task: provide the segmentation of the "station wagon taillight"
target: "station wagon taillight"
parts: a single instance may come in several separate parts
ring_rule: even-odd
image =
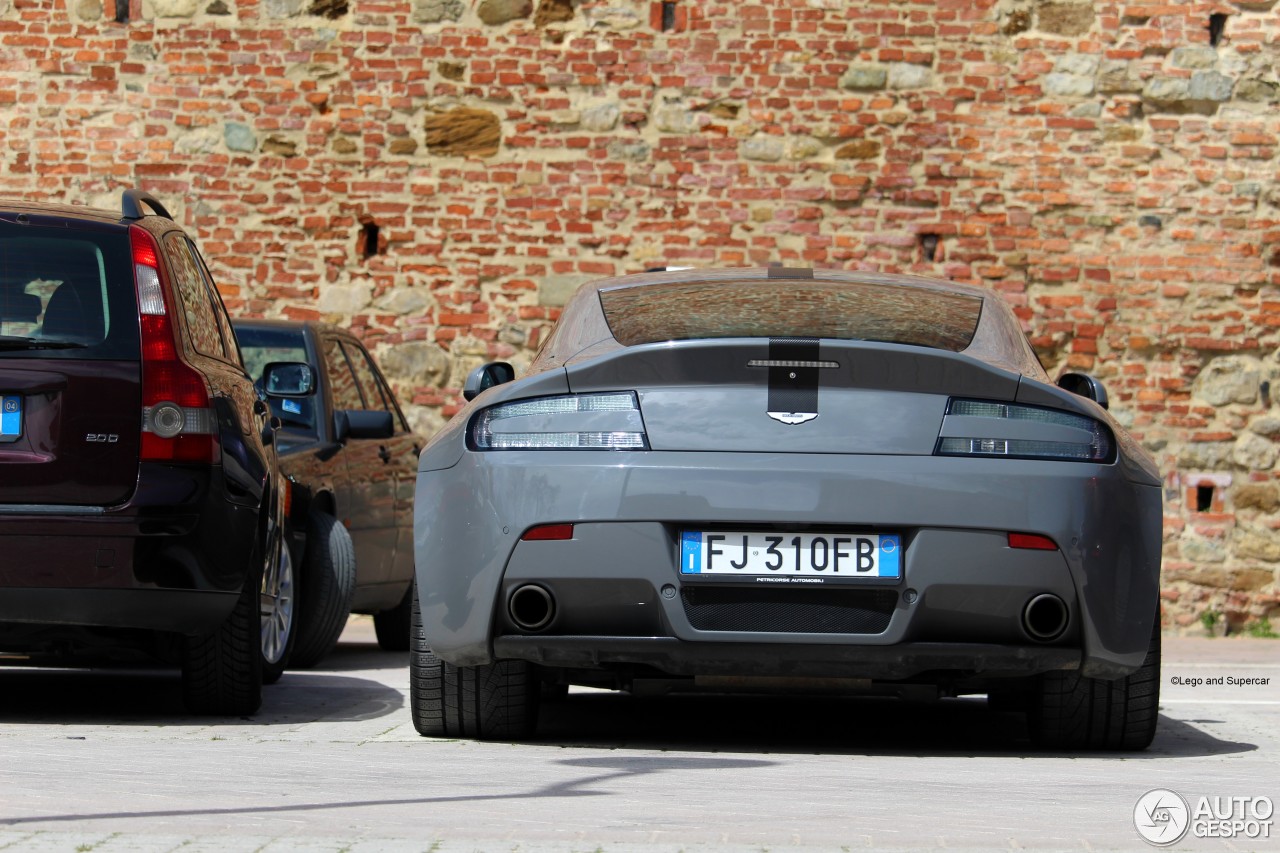
[[[134,225],[130,232],[141,329],[142,405],[141,460],[149,461],[217,462],[219,451],[216,439],[217,425],[204,377],[181,359],[172,319],[166,307],[156,243],[146,230]]]

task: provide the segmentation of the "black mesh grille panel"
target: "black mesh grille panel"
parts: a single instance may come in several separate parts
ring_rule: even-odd
[[[742,631],[787,633],[878,634],[888,627],[897,599],[897,591],[889,589],[838,589],[806,590],[751,589],[732,587],[685,587],[681,594],[686,616],[695,629],[709,631]]]

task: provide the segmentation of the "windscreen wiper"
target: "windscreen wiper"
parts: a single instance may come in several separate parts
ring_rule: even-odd
[[[88,344],[72,341],[9,335],[0,335],[0,350],[53,349],[86,348]]]

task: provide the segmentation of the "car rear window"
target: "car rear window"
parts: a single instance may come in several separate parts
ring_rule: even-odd
[[[87,227],[83,229],[0,222],[0,357],[24,357],[94,359],[136,359],[138,355],[137,307],[127,231],[121,228]]]
[[[898,284],[761,279],[678,282],[601,289],[599,296],[612,337],[625,346],[674,340],[736,337],[807,338],[862,340],[922,346],[958,352],[965,349],[973,339],[984,302],[981,297],[937,289]]]

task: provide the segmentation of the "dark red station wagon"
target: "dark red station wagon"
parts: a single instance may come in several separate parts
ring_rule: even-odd
[[[207,267],[193,243],[156,199],[132,189],[123,194],[121,211],[0,200],[0,650],[6,662],[37,663],[125,653],[181,664],[185,704],[200,713],[241,714],[256,711],[262,694],[264,621],[275,608],[284,498],[277,487],[269,415],[245,373],[230,322]]]

